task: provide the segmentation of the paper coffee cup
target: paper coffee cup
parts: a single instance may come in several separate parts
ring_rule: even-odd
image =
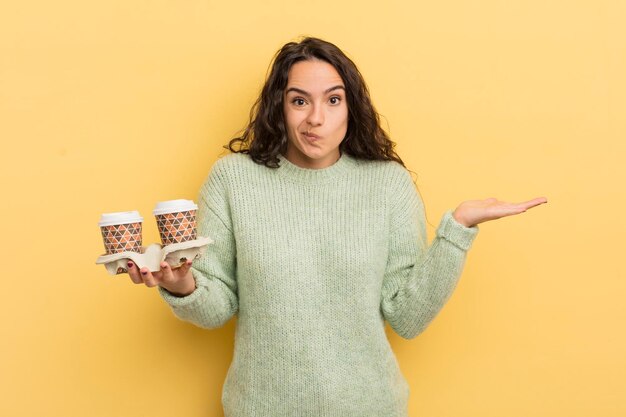
[[[102,214],[99,223],[106,252],[106,254],[111,254],[129,251],[141,253],[142,241],[142,225],[143,219],[138,211],[127,211],[123,212],[106,213]]]
[[[196,226],[196,216],[197,206],[192,200],[176,199],[157,203],[153,213],[155,215],[162,244],[166,245],[188,241],[197,239]]]

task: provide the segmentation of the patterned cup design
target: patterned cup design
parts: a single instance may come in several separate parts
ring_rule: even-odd
[[[158,215],[156,215],[157,224],[162,244],[166,245],[188,241],[197,239],[196,226],[196,210],[189,210],[187,211],[183,211]]]
[[[142,241],[142,222],[136,222],[134,223],[102,226],[101,231],[106,252],[107,255],[128,251],[141,253]]]

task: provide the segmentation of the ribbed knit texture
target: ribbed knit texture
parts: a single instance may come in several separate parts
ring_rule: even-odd
[[[407,417],[409,387],[400,370],[385,333],[385,319],[402,338],[411,339],[423,331],[443,307],[457,284],[468,250],[479,228],[468,228],[455,221],[450,210],[444,214],[432,244],[428,247],[423,204],[407,170],[396,162],[364,161],[345,154],[332,166],[317,170],[298,167],[281,156],[278,170],[256,164],[246,154],[230,154],[216,161],[201,189],[198,200],[198,236],[209,236],[216,242],[191,266],[197,289],[187,297],[176,297],[160,287],[159,292],[179,318],[209,329],[220,327],[237,314],[234,356],[223,387],[222,402],[226,417]]]

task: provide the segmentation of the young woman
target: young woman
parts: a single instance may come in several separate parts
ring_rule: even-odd
[[[202,258],[172,271],[165,262],[160,272],[150,273],[129,263],[129,275],[134,283],[156,286],[177,317],[208,329],[218,328],[238,314],[234,356],[223,389],[222,401],[226,417],[278,416],[378,417],[407,416],[409,389],[385,335],[385,319],[402,338],[413,339],[434,319],[454,290],[479,223],[519,213],[547,201],[543,197],[515,205],[492,199],[467,201],[444,214],[430,247],[427,241],[423,205],[408,171],[393,149],[394,145],[380,126],[365,83],[354,63],[336,45],[314,38],[306,38],[299,43],[291,42],[278,51],[260,97],[251,112],[251,122],[240,138],[233,139],[228,146],[232,153],[216,161],[198,195],[198,235],[214,239]]]

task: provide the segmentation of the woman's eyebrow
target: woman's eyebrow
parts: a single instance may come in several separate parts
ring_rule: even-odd
[[[285,91],[285,95],[292,91],[310,97],[310,93],[298,88],[294,87],[290,87]],[[339,89],[343,89],[345,93],[345,87],[342,85],[336,85],[324,91],[324,94],[327,94],[335,90]]]

